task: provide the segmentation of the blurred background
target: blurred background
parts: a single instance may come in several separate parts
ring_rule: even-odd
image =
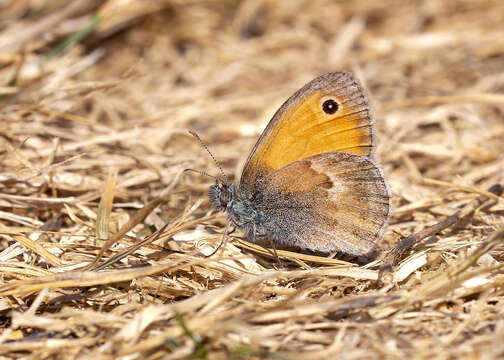
[[[420,175],[450,180],[457,174],[470,185],[489,177],[488,163],[497,159],[502,149],[502,95],[504,76],[504,4],[500,1],[335,1],[321,0],[191,1],[133,0],[85,1],[3,0],[0,4],[0,86],[4,139],[14,148],[28,152],[29,161],[44,161],[57,137],[60,144],[55,156],[62,160],[86,152],[84,156],[69,162],[68,177],[53,178],[51,185],[55,191],[76,189],[64,183],[77,175],[81,178],[80,193],[92,185],[70,169],[81,162],[94,165],[93,177],[105,176],[109,165],[119,166],[122,183],[139,171],[147,178],[133,186],[159,186],[170,181],[180,165],[217,173],[215,167],[196,142],[185,134],[187,129],[193,129],[206,141],[230,173],[238,174],[248,151],[274,112],[293,91],[321,73],[344,70],[354,72],[368,90],[379,130],[379,153],[393,181],[409,183]],[[464,178],[465,172],[473,173],[475,166],[488,171]],[[396,193],[405,185],[397,184]]]
[[[418,0],[346,1],[324,0],[71,0],[0,0],[0,215],[2,231],[0,252],[16,243],[8,233],[14,231],[29,235],[40,227],[60,232],[42,241],[46,249],[68,241],[64,234],[92,235],[105,182],[114,174],[114,205],[108,225],[113,233],[130,219],[133,212],[159,196],[170,195],[145,221],[145,229],[158,229],[200,198],[204,203],[190,216],[201,217],[210,211],[206,192],[213,179],[181,172],[187,167],[219,175],[215,164],[187,130],[196,131],[233,178],[237,179],[248,153],[274,112],[294,91],[322,72],[352,71],[368,91],[378,131],[378,154],[392,186],[394,211],[383,244],[391,243],[450,213],[477,191],[504,180],[504,2],[500,0]],[[41,250],[4,257],[43,267],[89,261],[96,252],[92,240],[86,237],[87,251],[70,245],[58,247],[56,260]],[[484,217],[460,233],[466,238],[479,239],[495,226]],[[187,297],[202,289],[188,281],[176,284]],[[206,221],[222,227],[223,215]],[[502,201],[493,207],[495,212],[504,211]],[[165,294],[164,302],[181,295]],[[13,306],[3,303],[3,311]]]
[[[2,191],[20,195],[45,194],[76,197],[94,202],[111,167],[118,170],[116,201],[140,204],[161,194],[167,186],[177,189],[161,213],[175,216],[187,203],[189,193],[201,198],[211,179],[192,175],[179,177],[181,169],[188,167],[217,174],[216,166],[187,130],[194,130],[204,139],[228,172],[238,178],[247,154],[276,109],[297,89],[320,73],[345,70],[353,72],[368,90],[378,129],[378,152],[392,185],[395,207],[439,197],[438,190],[424,185],[424,177],[484,188],[502,179],[504,59],[504,4],[500,1],[370,1],[289,0],[206,1],[148,0],[78,0],[74,1],[4,0],[0,4],[0,89],[2,149]],[[42,223],[57,215],[49,212],[35,215]],[[28,179],[35,189],[17,184]]]

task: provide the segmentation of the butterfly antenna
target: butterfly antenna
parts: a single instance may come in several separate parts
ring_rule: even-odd
[[[225,173],[222,168],[220,164],[209,149],[208,147],[202,140],[197,133],[193,132],[194,131],[189,131],[189,133],[197,139],[205,150],[206,150],[220,171],[224,180],[225,180],[225,183],[229,183],[227,175]],[[211,175],[206,174],[209,176]],[[202,173],[204,172],[199,172]]]
[[[201,175],[216,179],[217,180],[219,179],[215,176],[209,174],[203,171],[198,170],[189,168],[185,168],[187,169],[184,169],[184,172],[190,171],[195,172]]]

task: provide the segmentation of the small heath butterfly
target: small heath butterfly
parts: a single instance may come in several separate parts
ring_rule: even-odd
[[[359,83],[348,73],[337,72],[323,75],[313,80],[292,95],[276,112],[250,153],[238,185],[231,184],[221,178],[209,190],[209,197],[214,207],[228,214],[229,221],[245,233],[249,241],[260,239],[270,239],[274,244],[291,246],[316,252],[330,253],[336,251],[357,256],[369,254],[384,231],[390,211],[390,199],[389,190],[382,170],[373,157],[375,143],[374,138],[374,127],[367,99]]]

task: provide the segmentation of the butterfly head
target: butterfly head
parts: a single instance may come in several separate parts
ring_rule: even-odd
[[[228,205],[233,199],[236,188],[234,185],[227,184],[220,181],[217,181],[215,185],[211,186],[208,192],[209,197],[212,205],[216,208],[221,211],[226,211]]]

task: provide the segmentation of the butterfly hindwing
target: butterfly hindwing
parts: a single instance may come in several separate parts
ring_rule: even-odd
[[[267,175],[258,182],[256,191],[258,195],[254,201],[254,205],[263,218],[263,224],[267,233],[280,243],[314,251],[328,252],[341,251],[349,254],[360,255],[368,253],[374,246],[376,240],[381,236],[389,214],[389,192],[382,172],[373,160],[365,156],[339,152],[314,155],[292,163]]]

